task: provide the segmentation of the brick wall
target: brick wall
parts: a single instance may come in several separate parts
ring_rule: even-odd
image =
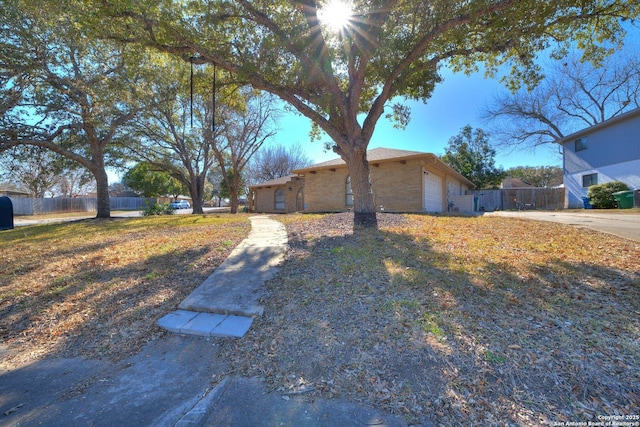
[[[298,209],[297,202],[298,193],[304,186],[304,179],[296,177],[293,177],[289,182],[283,185],[277,185],[266,187],[256,188],[252,208],[253,211],[261,213],[292,213],[303,209]],[[275,210],[275,191],[281,187],[285,195],[285,210]]]
[[[422,162],[418,160],[410,160],[403,162],[387,162],[370,165],[372,185],[377,209],[383,206],[385,211],[390,212],[422,211]],[[346,165],[332,170],[320,170],[315,173],[308,173],[305,178],[305,202],[308,207],[307,212],[322,212],[345,211],[351,207],[346,205],[346,181],[348,174]]]
[[[345,211],[349,208],[346,205],[346,179],[348,175],[346,167],[340,167],[333,170],[320,170],[314,173],[308,173],[305,177],[305,203],[307,206],[306,212],[322,212]]]
[[[371,165],[371,180],[374,192],[375,202],[378,209],[383,205],[385,212],[411,212],[422,211],[423,189],[422,174],[423,168],[421,160],[409,160],[405,162],[396,162],[382,163],[377,166],[374,164]]]

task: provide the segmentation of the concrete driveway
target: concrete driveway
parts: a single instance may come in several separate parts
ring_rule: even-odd
[[[526,211],[498,211],[484,214],[488,216],[503,216],[536,220],[548,221],[572,225],[591,229],[612,234],[636,241],[640,241],[640,210],[635,209],[631,210],[593,210],[549,211],[538,211],[534,210]]]

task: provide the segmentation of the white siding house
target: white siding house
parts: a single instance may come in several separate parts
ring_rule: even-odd
[[[565,191],[565,208],[579,208],[583,207],[582,197],[586,197],[588,186],[613,181],[621,181],[625,183],[632,189],[640,189],[640,108],[638,108],[568,136],[557,142],[563,146],[563,174]]]

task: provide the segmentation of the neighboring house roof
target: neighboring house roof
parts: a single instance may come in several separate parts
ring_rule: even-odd
[[[291,174],[286,176],[274,179],[254,185],[249,186],[252,188],[260,188],[284,185],[290,182],[293,178],[297,178],[299,176],[296,174]]]
[[[381,147],[367,151],[367,159],[370,164],[399,161],[422,157],[429,160],[443,168],[447,169],[461,181],[473,188],[475,188],[474,184],[445,163],[432,153],[385,148]],[[313,165],[308,167],[295,170],[291,172],[302,175],[306,173],[321,170],[332,169],[337,167],[346,166],[346,162],[341,158],[335,159]]]
[[[501,184],[501,188],[505,189],[526,188],[533,188],[534,186],[524,181],[520,178],[508,176],[503,180]]]
[[[0,184],[0,195],[26,196],[30,196],[30,193],[21,189],[15,185],[11,184],[7,184],[3,183],[4,184]]]
[[[613,126],[619,123],[636,117],[640,115],[640,108],[637,108],[626,113],[613,117],[602,122],[579,131],[565,137],[555,142],[560,144],[564,144],[568,142],[572,142],[582,137],[592,133],[598,130]]]

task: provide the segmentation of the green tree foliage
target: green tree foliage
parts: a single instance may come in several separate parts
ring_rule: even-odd
[[[191,196],[194,214],[202,214],[205,195],[210,194],[207,177],[213,169],[220,169],[222,176],[226,176],[226,170],[230,168],[241,173],[256,150],[272,135],[274,110],[267,94],[262,94],[248,86],[239,85],[220,73],[216,72],[215,105],[214,110],[214,67],[199,63],[187,64],[163,54],[158,54],[164,61],[157,67],[158,75],[153,84],[155,103],[136,119],[136,138],[139,143],[129,146],[133,158],[142,158],[156,169],[163,170],[182,183]],[[238,183],[228,182],[228,188],[235,189],[231,194],[231,212],[237,212]]]
[[[497,187],[505,176],[505,172],[500,168],[495,168],[495,151],[489,144],[488,137],[482,129],[473,130],[472,126],[468,125],[461,130],[460,134],[449,139],[444,156],[442,156],[442,160],[468,179],[475,184],[477,189]]]
[[[244,181],[241,175],[237,174],[231,169],[227,169],[226,177],[220,181],[219,189],[219,196],[222,198],[231,198],[233,195],[234,189],[229,187],[229,183],[234,184],[232,183],[238,182],[238,190],[236,190],[236,197],[243,195],[242,189],[246,186]]]
[[[376,225],[374,200],[365,151],[381,116],[393,118],[402,126],[407,123],[409,112],[401,103],[402,97],[426,101],[441,80],[439,68],[446,65],[456,71],[474,72],[482,61],[491,76],[503,63],[513,66],[509,82],[514,88],[523,82],[533,85],[540,79],[534,60],[543,49],[556,57],[563,56],[568,46],[574,44],[592,58],[602,58],[605,44],[617,43],[625,35],[619,18],[636,18],[639,12],[635,3],[627,0],[562,0],[550,2],[535,0],[469,0],[351,1],[352,11],[339,29],[320,16],[331,16],[328,6],[333,2],[308,0],[293,2],[278,0],[254,2],[246,0],[230,1],[195,0],[187,2],[142,2],[130,0],[76,0],[78,7],[71,7],[85,14],[77,21],[107,37],[138,42],[189,59],[195,57],[199,62],[212,63],[233,74],[235,79],[276,95],[332,138],[332,149],[345,160],[353,181],[356,225]]]
[[[563,181],[563,173],[562,168],[554,166],[541,166],[537,167],[531,166],[519,166],[511,168],[506,171],[506,175],[519,178],[531,185],[535,187],[552,187],[561,185]]]
[[[211,145],[214,140],[211,127],[212,119],[211,85],[212,69],[195,69],[195,74],[191,75],[189,66],[180,61],[159,55],[157,69],[158,74],[152,84],[154,88],[154,104],[140,115],[135,122],[135,132],[137,143],[129,146],[133,158],[143,159],[153,170],[164,171],[175,180],[179,181],[181,190],[191,195],[194,214],[202,214],[206,177],[209,171],[215,164],[215,157]]]
[[[142,107],[144,87],[142,76],[138,73],[141,57],[135,46],[126,46],[111,41],[91,39],[83,33],[70,14],[68,5],[56,9],[56,14],[49,14],[41,4],[16,1],[0,3],[0,98],[7,102],[2,108],[0,124],[0,153],[15,146],[24,145],[44,148],[81,165],[92,173],[96,181],[97,199],[97,218],[110,217],[110,206],[106,165],[118,156],[118,148],[129,140],[123,129]]]
[[[181,182],[172,177],[168,172],[155,170],[150,164],[142,162],[136,165],[127,171],[122,178],[122,183],[133,190],[139,193],[144,197],[154,197],[180,194],[184,191],[184,187]]]
[[[617,204],[613,193],[620,191],[624,191],[629,190],[628,184],[618,181],[612,181],[606,183],[590,186],[587,193],[590,203],[594,208],[603,209],[608,209],[615,208]]]
[[[147,216],[162,215],[171,215],[175,213],[175,209],[171,208],[170,204],[167,203],[163,204],[157,203],[153,203],[148,206],[142,211],[142,215],[146,217]]]

